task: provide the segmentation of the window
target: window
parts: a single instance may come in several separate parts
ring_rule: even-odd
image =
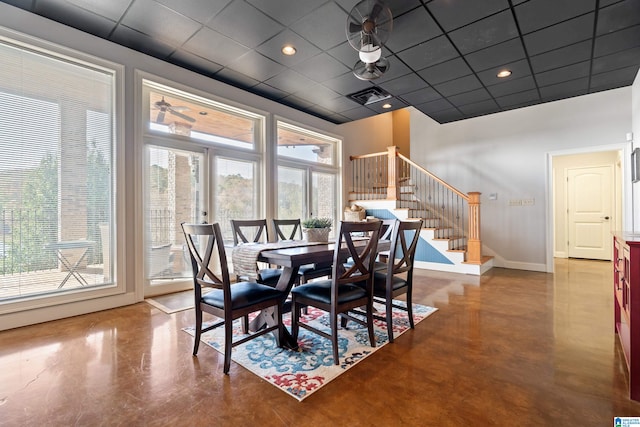
[[[311,216],[333,218],[335,231],[335,221],[340,219],[337,207],[340,205],[339,194],[339,166],[336,161],[340,146],[340,140],[306,129],[279,121],[277,124],[278,138],[278,197],[277,216],[282,219],[303,218]]]
[[[0,301],[18,300],[24,297],[43,296],[114,285],[113,241],[114,207],[114,116],[115,70],[84,62],[0,37],[0,54],[3,63],[0,69],[0,145],[2,152],[0,159]]]

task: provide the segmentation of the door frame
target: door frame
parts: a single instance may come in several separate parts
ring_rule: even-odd
[[[546,272],[550,273],[554,273],[554,238],[555,234],[554,213],[554,194],[553,161],[555,156],[561,156],[609,151],[619,151],[622,153],[621,160],[621,217],[622,223],[617,227],[624,230],[632,228],[632,207],[633,207],[630,163],[632,147],[631,142],[578,148],[556,151],[549,151],[546,155],[546,183],[545,206],[546,242]]]

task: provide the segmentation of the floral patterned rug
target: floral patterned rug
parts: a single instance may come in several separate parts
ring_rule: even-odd
[[[373,349],[369,343],[367,329],[356,322],[349,322],[346,329],[338,329],[340,365],[333,365],[331,341],[301,328],[298,338],[299,352],[277,347],[273,334],[266,334],[232,349],[232,360],[300,401],[304,399],[388,343],[386,322],[374,319],[374,324],[377,346]],[[326,312],[310,307],[303,320],[322,330],[329,330],[329,320]],[[223,351],[223,328],[219,327],[202,335],[201,341],[221,352]],[[394,325],[394,339],[409,330],[407,311],[394,309],[393,313]],[[414,320],[416,324],[435,312],[437,308],[413,304]],[[241,336],[240,324],[238,320],[234,324],[234,335]],[[374,304],[378,314],[384,316],[384,305]],[[194,327],[189,327],[182,330],[194,336]],[[285,324],[290,328],[290,315],[286,314],[284,318]],[[396,301],[399,305],[404,302]]]

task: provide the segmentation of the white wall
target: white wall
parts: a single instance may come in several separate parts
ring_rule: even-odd
[[[588,146],[598,150],[608,146],[615,151],[625,144],[625,136],[631,127],[631,87],[617,89],[441,125],[415,109],[411,108],[411,159],[425,167],[463,192],[481,191],[481,214],[483,253],[496,256],[496,266],[544,271],[548,268],[547,227],[548,154],[586,150]],[[509,206],[509,199],[536,199],[533,206]],[[491,193],[497,193],[497,200],[488,200]]]
[[[639,70],[632,86],[632,123],[631,127],[633,135],[633,148],[640,148],[640,70]],[[640,183],[635,183],[633,186],[633,207],[640,205]],[[634,210],[632,230],[636,232],[640,232],[640,208]]]

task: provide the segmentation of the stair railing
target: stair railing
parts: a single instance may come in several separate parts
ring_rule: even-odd
[[[352,192],[357,200],[396,200],[398,208],[408,208],[425,220],[425,224],[428,228],[430,220],[437,220],[436,237],[448,238],[466,242],[466,263],[478,263],[482,261],[480,231],[480,192],[472,192],[465,194],[399,153],[398,148],[392,145],[384,152],[349,157],[352,162]]]

